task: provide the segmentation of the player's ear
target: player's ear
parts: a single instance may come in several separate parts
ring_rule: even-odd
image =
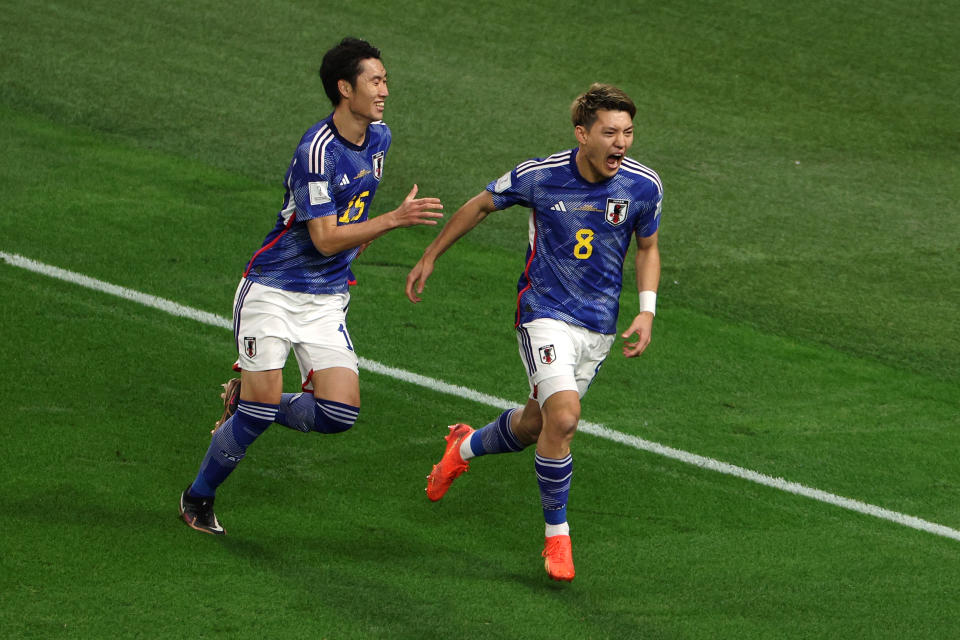
[[[586,143],[587,131],[582,125],[575,125],[575,135],[579,143],[582,144]]]
[[[352,94],[353,87],[348,81],[344,79],[340,79],[338,82],[338,89],[340,93],[343,98],[349,98]]]

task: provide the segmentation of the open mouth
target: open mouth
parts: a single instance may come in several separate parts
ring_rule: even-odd
[[[622,162],[623,157],[624,153],[614,153],[607,156],[606,161],[606,165],[608,169],[615,170],[619,168]]]

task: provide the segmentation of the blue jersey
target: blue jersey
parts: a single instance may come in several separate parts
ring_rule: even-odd
[[[326,257],[316,249],[310,237],[307,222],[311,219],[335,215],[339,226],[365,221],[383,172],[384,160],[391,141],[391,132],[383,122],[375,122],[368,126],[363,144],[358,146],[346,141],[337,131],[331,115],[314,125],[302,136],[285,176],[285,195],[275,226],[248,264],[244,276],[263,285],[290,291],[323,294],[341,293],[348,290],[348,282],[351,277],[350,264],[359,251],[357,247]]]
[[[517,325],[539,318],[552,318],[605,334],[615,334],[624,261],[632,236],[647,237],[655,233],[659,227],[662,187],[659,177],[654,171],[625,156],[618,172],[611,178],[595,183],[584,180],[576,165],[577,148],[522,163],[505,175],[487,186],[497,210],[518,204],[531,209],[526,266],[519,280],[516,316]]]

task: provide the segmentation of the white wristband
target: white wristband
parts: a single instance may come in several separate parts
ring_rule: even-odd
[[[654,291],[647,290],[639,292],[639,300],[640,312],[649,312],[654,315],[656,314],[656,303],[657,293]]]

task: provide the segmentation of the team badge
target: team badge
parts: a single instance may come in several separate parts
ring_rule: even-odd
[[[539,348],[539,354],[541,362],[548,365],[555,361],[556,357],[554,345],[550,344]]]
[[[627,216],[630,200],[626,199],[621,199],[607,198],[605,217],[607,222],[614,226],[618,226],[623,223]]]
[[[244,337],[244,350],[246,355],[251,358],[255,357],[257,352],[256,343],[256,337]]]
[[[382,178],[384,159],[384,152],[382,151],[373,155],[372,159],[373,171],[373,175],[378,181]]]

